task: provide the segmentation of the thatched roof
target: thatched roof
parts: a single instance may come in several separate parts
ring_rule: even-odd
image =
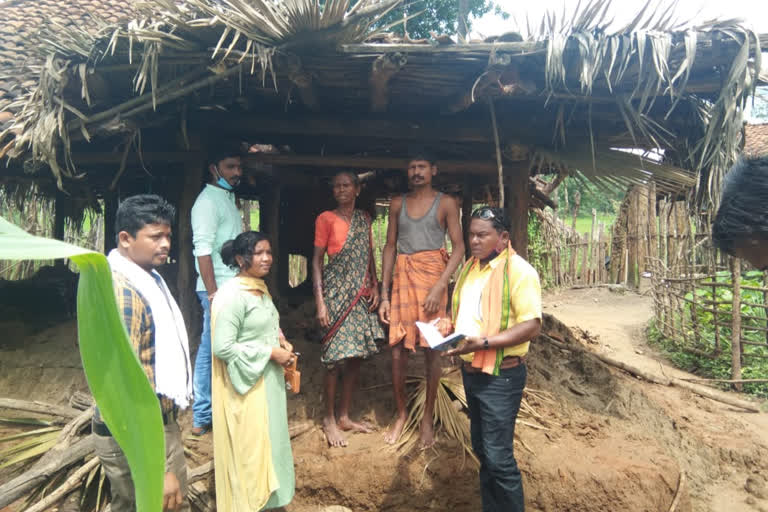
[[[0,3],[3,21],[0,25],[0,112],[22,93],[37,85],[34,74],[24,74],[19,76],[18,72],[34,55],[30,50],[29,43],[44,24],[49,24],[63,30],[70,30],[75,28],[96,34],[107,23],[115,24],[130,18],[134,13],[131,0],[7,0]],[[12,118],[12,112],[0,113],[0,128]]]
[[[362,0],[351,6],[347,0],[328,0],[323,10],[316,1],[153,0],[136,5],[136,17],[128,23],[109,23],[95,35],[84,30],[44,26],[26,46],[44,65],[19,67],[19,74],[33,80],[36,85],[6,108],[15,115],[0,153],[47,164],[60,182],[83,171],[69,156],[97,147],[135,148],[138,131],[159,126],[175,129],[184,140],[189,126],[218,123],[216,131],[247,132],[262,141],[290,145],[293,152],[308,156],[335,154],[343,158],[402,156],[405,146],[416,138],[455,158],[492,162],[493,142],[487,99],[494,101],[506,162],[515,161],[522,146],[539,172],[557,168],[576,169],[598,184],[611,187],[655,177],[661,190],[679,191],[698,183],[700,199],[716,194],[717,185],[741,146],[742,110],[759,80],[761,37],[734,20],[715,21],[695,27],[678,24],[669,10],[645,8],[630,25],[609,33],[605,15],[609,0],[592,0],[572,19],[548,17],[529,41],[514,35],[492,41],[465,44],[401,41],[371,28],[397,0]],[[663,156],[663,163],[622,152],[615,148],[641,148]]]
[[[745,127],[745,142],[743,152],[745,155],[758,156],[764,156],[768,155],[768,123],[761,124],[747,125]]]

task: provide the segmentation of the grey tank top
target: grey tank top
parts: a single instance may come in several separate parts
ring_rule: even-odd
[[[444,246],[445,236],[445,231],[440,225],[438,218],[438,211],[442,193],[438,193],[432,205],[425,215],[418,219],[414,219],[408,215],[406,196],[402,196],[402,205],[399,217],[397,245],[398,253],[405,254],[411,254],[422,251],[439,250]]]

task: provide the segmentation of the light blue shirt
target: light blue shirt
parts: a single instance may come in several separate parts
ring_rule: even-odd
[[[233,239],[242,232],[242,221],[240,212],[236,206],[234,193],[208,183],[198,196],[191,211],[195,265],[198,275],[196,290],[201,292],[206,290],[201,277],[197,257],[211,255],[217,288],[236,275],[237,271],[224,264],[220,255],[221,248],[226,241]]]

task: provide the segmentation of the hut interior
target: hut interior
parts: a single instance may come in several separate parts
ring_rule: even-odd
[[[532,178],[538,174],[570,174],[611,189],[654,179],[660,193],[693,194],[703,204],[716,200],[716,186],[742,142],[741,112],[760,80],[760,49],[768,40],[732,20],[692,26],[646,6],[629,26],[609,30],[605,0],[592,0],[571,19],[544,19],[538,32],[525,40],[515,32],[487,40],[456,44],[449,39],[421,41],[395,37],[376,22],[399,0],[260,2],[220,2],[213,0],[156,0],[134,3],[67,2],[89,22],[66,24],[74,16],[42,19],[31,29],[5,25],[2,37],[15,43],[12,53],[3,52],[0,153],[8,162],[0,173],[0,183],[9,190],[32,183],[62,204],[59,215],[77,216],[85,206],[104,209],[107,244],[114,239],[110,219],[120,198],[140,192],[160,193],[179,208],[172,268],[182,308],[195,305],[189,211],[204,181],[206,152],[216,141],[238,141],[250,150],[244,159],[246,178],[238,196],[260,201],[261,228],[269,233],[277,249],[278,268],[272,286],[287,295],[287,255],[311,255],[313,218],[333,200],[326,186],[329,175],[343,168],[365,173],[366,207],[405,190],[404,170],[408,154],[417,146],[439,156],[437,186],[460,197],[465,214],[477,202],[501,202],[512,212],[514,245],[525,254],[529,205],[554,204]],[[2,4],[5,17],[21,19],[30,8],[58,10],[60,2],[21,0]]]

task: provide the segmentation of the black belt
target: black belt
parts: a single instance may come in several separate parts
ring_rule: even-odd
[[[92,432],[97,435],[105,437],[112,437],[112,435],[106,424],[102,422],[97,420],[92,420]],[[162,413],[163,424],[166,425],[175,421],[177,417],[177,413],[175,410],[168,413]]]
[[[507,369],[516,367],[521,365],[525,363],[527,358],[527,354],[520,356],[507,356],[503,358],[499,369]],[[463,361],[463,368],[465,372],[470,374],[482,372],[482,368],[473,367],[471,362]]]

